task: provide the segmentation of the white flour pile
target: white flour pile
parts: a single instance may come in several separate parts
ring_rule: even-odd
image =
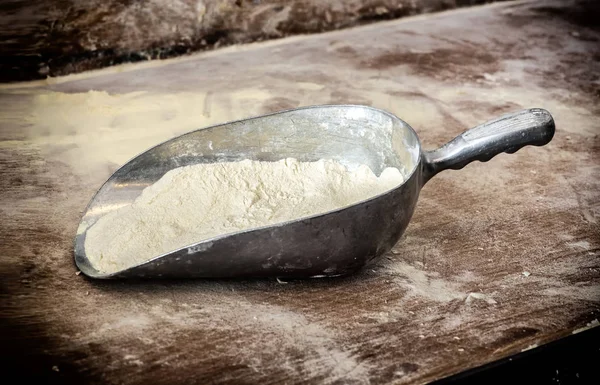
[[[182,167],[169,171],[158,181],[145,189],[132,205],[121,208],[103,217],[88,230],[85,245],[85,251],[91,263],[100,271],[110,273],[141,263],[161,254],[219,235],[270,225],[317,214],[347,206],[382,193],[402,183],[404,179],[397,168],[386,168],[378,178],[365,164],[351,172],[339,163],[331,160],[320,160],[316,162],[300,162],[294,159],[287,159],[276,162],[262,162],[246,160],[239,162],[204,164]]]

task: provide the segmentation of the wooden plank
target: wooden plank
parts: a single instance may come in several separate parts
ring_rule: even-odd
[[[301,34],[316,33],[408,16],[491,2],[497,0],[475,0],[450,2],[446,0],[372,0],[367,3],[361,0],[246,0],[199,0],[151,1],[141,4],[135,1],[111,0],[10,0],[0,3],[0,81],[22,81],[69,74],[118,64],[180,56],[192,52],[211,50],[228,45],[268,40]]]
[[[424,383],[551,341],[598,322],[600,307],[600,149],[597,84],[600,31],[586,21],[591,13],[572,2],[549,1],[503,4],[379,24],[362,28],[243,47],[167,62],[117,68],[93,74],[1,89],[0,138],[1,264],[3,361],[10,370],[28,369],[20,375],[64,382],[143,383]],[[156,142],[197,127],[301,105],[352,102],[372,105],[393,112],[414,126],[428,149],[441,144],[464,129],[505,112],[527,107],[544,107],[554,114],[558,131],[551,145],[522,151],[440,174],[424,188],[412,223],[392,252],[360,274],[340,279],[279,283],[275,281],[96,282],[77,275],[72,260],[72,244],[80,214],[97,188],[118,165]]]

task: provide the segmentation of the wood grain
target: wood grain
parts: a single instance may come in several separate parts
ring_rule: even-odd
[[[589,15],[576,2],[550,1],[495,5],[317,35],[224,50],[163,63],[117,68],[95,74],[2,88],[0,95],[4,107],[0,115],[0,232],[1,348],[4,373],[56,383],[294,383],[362,384],[425,383],[560,338],[590,324],[600,316],[600,127],[597,87],[600,31],[576,15]],[[256,115],[287,106],[350,102],[374,105],[402,117],[416,129],[427,149],[442,144],[466,128],[503,113],[527,107],[543,107],[554,115],[558,130],[550,146],[530,148],[438,175],[422,191],[417,210],[404,237],[388,255],[359,274],[347,278],[279,283],[275,281],[207,281],[97,282],[77,275],[72,259],[72,244],[81,212],[98,187],[118,165],[155,142],[189,129],[186,124],[199,126]],[[131,128],[110,131],[89,101],[117,101],[106,114],[133,122]],[[43,118],[48,107],[66,112],[60,122]],[[145,129],[140,118],[155,113],[159,122]],[[176,110],[185,100],[193,100],[189,110]],[[158,97],[163,102],[145,110],[146,103]]]
[[[193,52],[211,50],[222,46],[273,39],[301,34],[316,33],[419,14],[490,2],[498,0],[371,0],[367,2],[360,0],[157,0],[148,1],[128,0],[4,0],[0,6],[0,81],[4,82],[41,79],[119,64],[180,56]]]

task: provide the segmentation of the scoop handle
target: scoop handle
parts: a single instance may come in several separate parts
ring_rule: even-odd
[[[525,146],[529,145],[542,146],[549,143],[555,134],[555,123],[549,112],[539,108],[532,108],[499,117],[468,130],[458,136],[438,149],[424,153],[423,166],[423,184],[441,171],[448,169],[459,169],[476,160],[484,162],[501,153],[513,153]]]

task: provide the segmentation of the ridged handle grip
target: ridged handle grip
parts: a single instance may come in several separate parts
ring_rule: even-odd
[[[424,183],[440,171],[447,169],[459,169],[476,160],[486,162],[499,153],[513,153],[525,146],[530,145],[541,146],[550,142],[554,135],[555,129],[554,121],[549,112],[543,109],[533,108],[500,117],[468,130],[441,147],[433,151],[424,153]]]

